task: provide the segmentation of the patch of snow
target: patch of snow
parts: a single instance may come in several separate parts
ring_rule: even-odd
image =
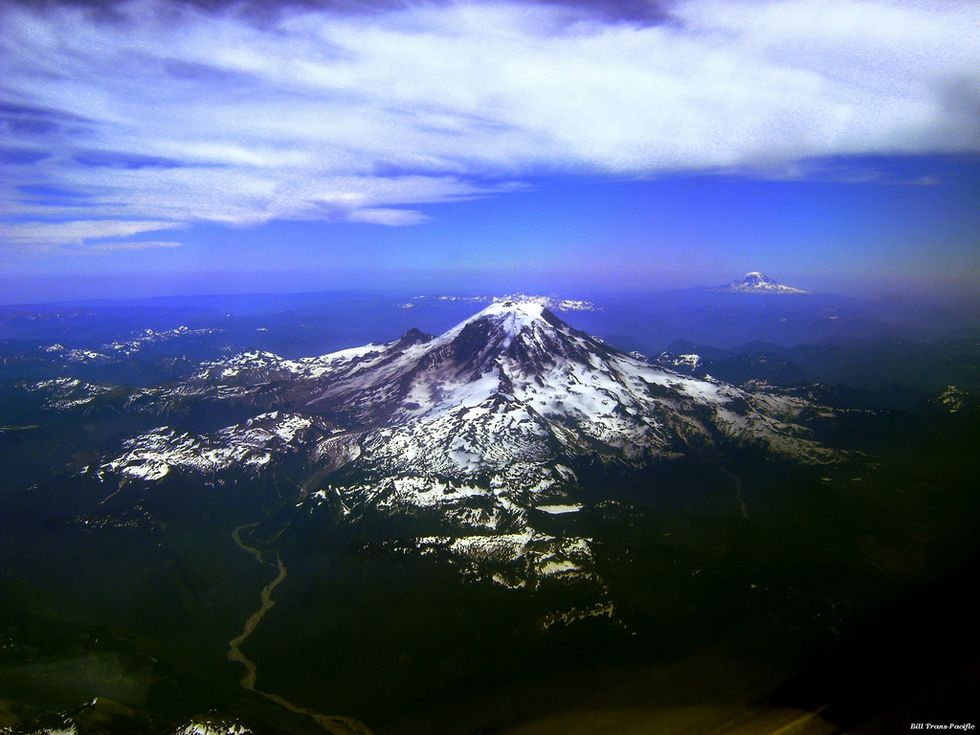
[[[542,619],[542,627],[546,630],[557,625],[567,626],[577,621],[592,618],[604,617],[612,620],[616,611],[612,602],[599,602],[590,606],[584,607],[573,607],[567,610],[548,614]]]
[[[948,385],[935,399],[939,405],[951,414],[955,414],[962,410],[970,398],[971,394],[964,390],[954,385]]]
[[[548,504],[546,505],[540,505],[536,506],[536,509],[542,512],[553,515],[560,515],[578,512],[584,507],[580,504]]]
[[[174,735],[252,735],[255,731],[238,722],[226,720],[220,720],[218,721],[205,721],[197,722],[193,721],[180,727],[174,731]]]

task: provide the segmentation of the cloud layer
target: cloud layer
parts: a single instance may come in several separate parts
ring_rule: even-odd
[[[590,12],[574,5],[512,2],[429,4],[357,14],[307,7],[284,8],[261,20],[234,5],[214,10],[141,0],[117,5],[110,15],[73,6],[7,7],[0,12],[0,110],[5,223],[0,224],[0,239],[25,245],[80,242],[176,228],[202,220],[249,226],[275,219],[315,219],[401,225],[423,221],[418,205],[504,192],[541,176],[592,174],[644,177],[670,171],[738,171],[783,176],[804,159],[855,154],[955,153],[980,149],[980,47],[976,43],[980,5],[964,2],[890,2],[879,0],[682,1],[671,6],[671,16],[654,23]]]

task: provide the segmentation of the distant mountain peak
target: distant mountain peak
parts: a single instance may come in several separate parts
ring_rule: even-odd
[[[781,284],[759,271],[747,272],[743,277],[732,282],[727,286],[726,290],[734,292],[745,293],[799,294],[809,293],[801,289]]]

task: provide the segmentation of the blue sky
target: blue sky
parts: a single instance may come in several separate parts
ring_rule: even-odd
[[[206,6],[139,0],[91,4],[5,5],[0,11],[0,202],[0,301],[11,302],[64,297],[354,287],[405,289],[643,290],[713,284],[757,268],[804,288],[858,292],[910,288],[965,294],[980,286],[980,75],[980,49],[974,40],[980,14],[975,3],[859,0],[681,1],[669,3],[473,2],[382,5],[210,3]]]

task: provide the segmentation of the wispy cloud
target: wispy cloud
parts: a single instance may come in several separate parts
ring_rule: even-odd
[[[140,233],[171,229],[175,227],[175,223],[162,221],[124,220],[70,220],[62,222],[36,222],[0,223],[0,237],[7,243],[18,245],[33,245],[81,244],[88,241],[130,236]]]
[[[807,159],[862,154],[956,153],[980,148],[980,47],[974,42],[980,11],[975,3],[873,0],[688,0],[674,3],[664,23],[587,12],[574,4],[478,3],[423,4],[356,15],[323,8],[286,7],[261,20],[234,4],[217,10],[141,0],[116,5],[108,17],[74,5],[8,6],[0,12],[0,79],[4,211],[17,221],[0,231],[7,241],[26,243],[120,237],[207,220],[244,226],[287,217],[406,225],[424,221],[418,205],[493,194],[540,175],[603,174],[641,177],[677,170],[736,170],[783,176]],[[73,195],[43,196],[44,187]]]
[[[105,242],[86,245],[84,249],[87,252],[102,253],[122,251],[141,251],[155,249],[170,249],[183,247],[182,242],[170,241],[133,241],[131,242]]]

